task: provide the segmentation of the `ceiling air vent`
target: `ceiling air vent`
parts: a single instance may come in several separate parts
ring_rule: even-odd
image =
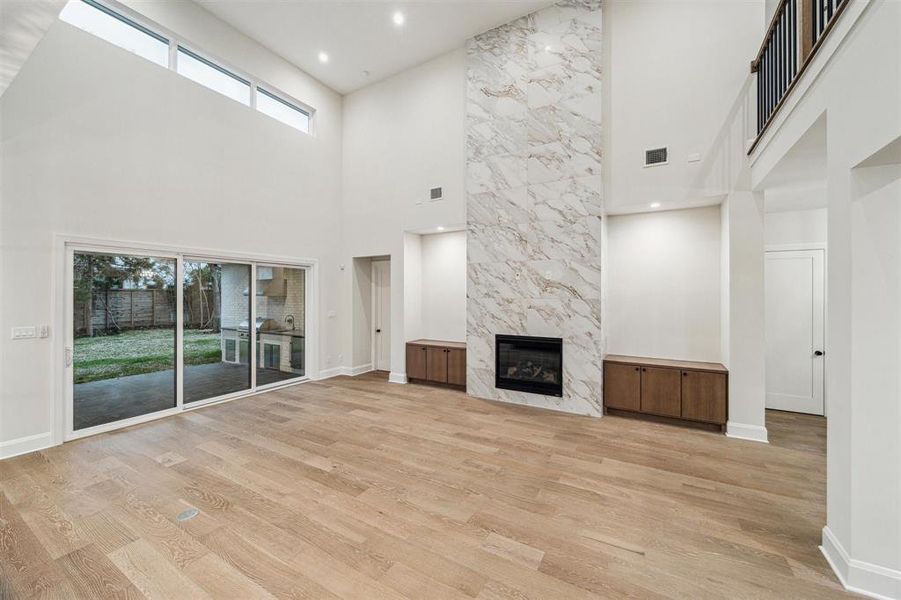
[[[430,200],[432,201],[441,200],[443,196],[442,195],[442,187],[437,187],[430,190]]]
[[[645,162],[645,166],[653,166],[666,164],[668,159],[668,151],[666,147],[660,148],[646,150]]]

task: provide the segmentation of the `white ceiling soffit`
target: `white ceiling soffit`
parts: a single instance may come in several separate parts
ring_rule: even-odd
[[[782,158],[766,175],[759,185],[757,189],[782,188],[797,186],[810,186],[817,182],[825,182],[827,170],[826,142],[827,126],[826,117],[820,117],[798,140],[786,153]]]
[[[0,0],[0,96],[4,92],[49,28],[56,20],[66,1],[67,0]]]
[[[348,93],[460,47],[471,37],[551,4],[548,0],[424,0],[413,2],[381,0],[334,1],[316,0],[194,0],[200,5],[232,26],[342,94]],[[393,21],[396,11],[403,15],[403,26],[396,25]],[[320,51],[329,55],[327,64],[319,60]]]

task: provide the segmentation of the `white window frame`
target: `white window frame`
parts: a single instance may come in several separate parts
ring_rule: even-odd
[[[274,98],[306,113],[309,119],[309,126],[306,132],[283,123],[281,124],[301,133],[314,136],[316,110],[308,104],[267,83],[199,48],[191,42],[115,0],[74,0],[84,1],[96,9],[123,20],[156,39],[167,42],[169,46],[168,70],[177,73],[178,53],[179,47],[224,73],[249,84],[250,90],[250,99],[249,108],[256,111],[258,87]]]
[[[55,332],[51,368],[54,389],[51,395],[51,423],[52,445],[159,419],[207,406],[313,381],[320,378],[318,350],[319,346],[318,307],[319,264],[317,259],[278,256],[252,253],[238,253],[230,251],[74,236],[56,235],[54,241],[53,297],[55,306],[51,329]],[[69,367],[68,357],[74,346],[74,334],[72,325],[73,285],[74,276],[73,255],[77,252],[149,256],[176,260],[176,407],[75,431],[72,399],[74,369]],[[256,336],[255,327],[250,326],[251,387],[246,390],[185,404],[183,398],[184,341],[183,336],[183,291],[184,261],[225,262],[251,265],[251,324],[256,323],[256,265],[286,267],[305,270],[305,375],[287,381],[258,386],[256,382],[255,353]]]

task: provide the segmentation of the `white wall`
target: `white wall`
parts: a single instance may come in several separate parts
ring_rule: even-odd
[[[604,3],[605,36],[607,52],[605,74],[605,130],[609,128],[605,156],[606,209],[612,213],[634,212],[647,209],[650,203],[659,202],[666,208],[719,204],[721,197],[706,197],[702,182],[710,161],[717,159],[711,149],[749,73],[749,66],[764,36],[765,6],[763,1],[653,0],[612,0]],[[644,150],[661,146],[669,147],[669,165],[644,168]],[[700,162],[688,162],[689,154],[700,153]]]
[[[352,319],[353,341],[350,367],[361,367],[372,364],[372,339],[373,333],[372,296],[372,258],[353,258],[352,289]]]
[[[727,432],[729,436],[764,442],[768,440],[765,418],[765,327],[764,266],[765,253],[764,232],[764,203],[763,194],[747,192],[733,192],[723,203],[723,240],[729,245],[724,261],[724,281],[727,288],[721,292],[725,302],[722,334],[723,362],[729,369],[729,409]]]
[[[899,326],[899,217],[897,208],[901,199],[897,173],[881,171],[891,166],[857,167],[901,136],[901,3],[883,0],[850,3],[751,158],[752,183],[762,183],[811,126],[826,118],[825,154],[827,158],[828,236],[826,357],[827,449],[827,524],[823,533],[823,550],[839,577],[851,588],[887,598],[901,598],[901,462],[898,373],[901,356],[898,352]]]
[[[419,269],[408,270],[404,265],[404,233],[465,223],[465,205],[463,195],[464,163],[463,159],[465,88],[464,62],[465,52],[460,49],[344,97],[343,182],[342,202],[346,257],[390,255],[392,262],[392,324],[404,323],[404,278],[407,273],[419,275]],[[405,372],[405,341],[419,336],[423,332],[392,325],[391,370],[401,374]],[[444,200],[428,202],[430,188],[443,187]],[[345,329],[344,346],[349,348],[353,345],[351,329]]]
[[[813,210],[773,212],[765,214],[765,239],[767,245],[798,244],[810,243],[817,244],[825,244],[827,239],[827,208]]]
[[[720,362],[720,207],[713,207],[609,217],[607,225],[608,296],[607,319],[607,352],[614,354]]]
[[[2,170],[0,214],[2,265],[0,331],[9,332],[12,326],[52,323],[54,274],[60,267],[52,253],[54,233],[316,259],[320,260],[320,368],[337,364],[339,333],[336,320],[324,317],[337,304],[340,233],[341,97],[296,71],[284,70],[270,81],[317,105],[317,136],[308,136],[63,22],[55,23],[0,100]],[[16,440],[39,445],[50,441],[52,391],[55,383],[51,357],[52,340],[13,341],[2,334],[0,374],[0,441],[6,454],[23,448]],[[60,322],[52,336],[63,335]]]
[[[422,324],[423,337],[430,339],[466,342],[466,231],[451,232],[425,235],[421,236],[421,262]]]

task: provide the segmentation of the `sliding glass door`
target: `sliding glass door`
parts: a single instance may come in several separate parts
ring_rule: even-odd
[[[188,403],[224,396],[251,389],[251,357],[249,341],[251,265],[246,264],[214,262],[186,259],[183,270],[183,375],[184,383],[183,402]]]
[[[244,261],[123,251],[105,251],[78,247],[67,252],[71,274],[69,321],[70,336],[66,362],[70,389],[67,436],[78,437],[153,418],[165,413],[240,396],[254,391],[299,381],[307,376],[307,321],[308,271],[305,267]]]
[[[256,379],[258,386],[265,386],[305,376],[305,345],[306,273],[304,269],[269,265],[258,265],[256,271],[256,308],[257,346]]]
[[[76,431],[174,408],[177,403],[176,376],[176,259],[141,255],[78,252],[73,254],[72,370],[72,430]]]

